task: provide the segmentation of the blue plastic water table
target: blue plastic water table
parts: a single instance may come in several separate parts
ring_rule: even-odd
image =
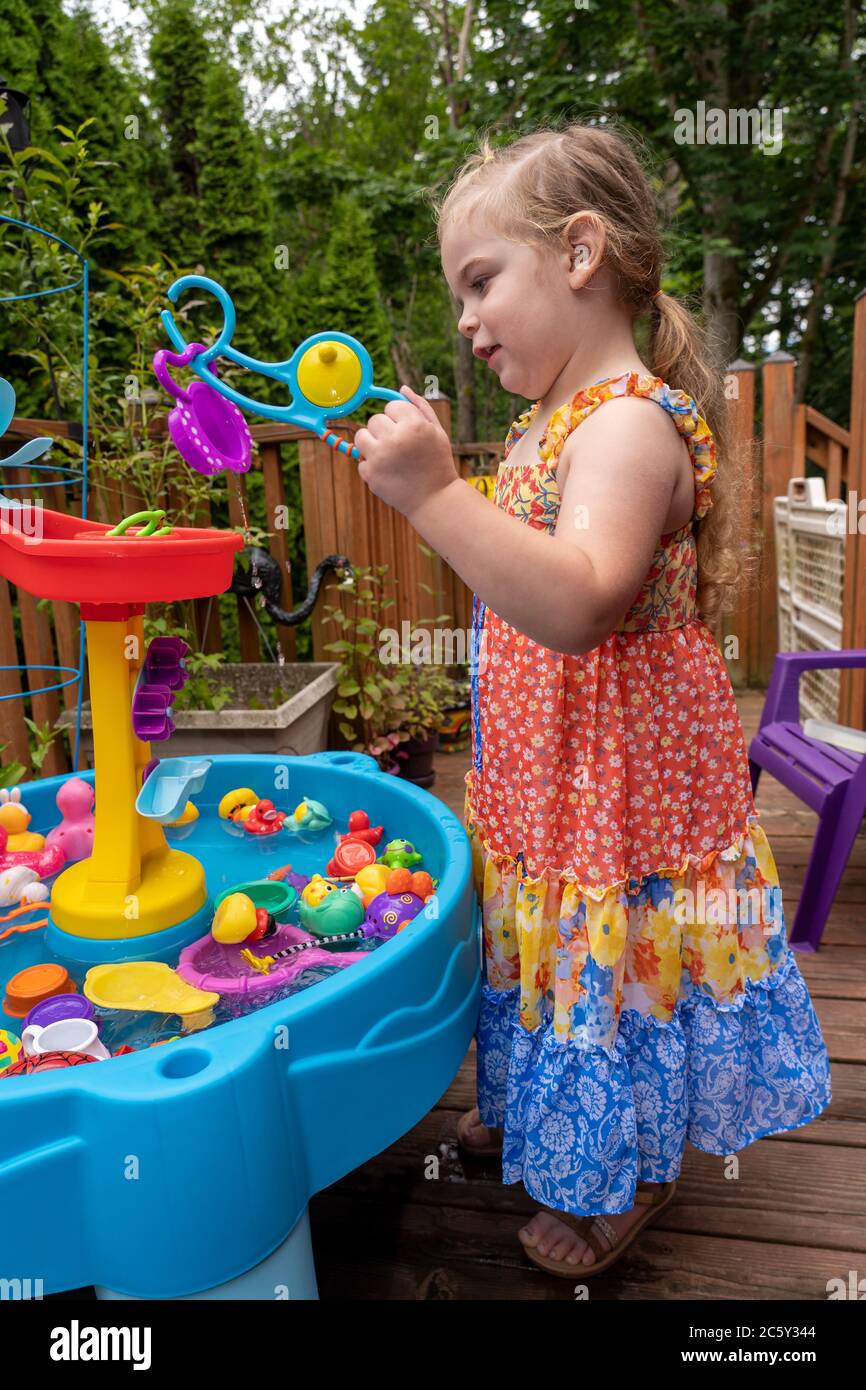
[[[392,837],[409,838],[423,853],[423,866],[439,881],[435,897],[405,930],[366,957],[302,990],[228,1022],[104,1062],[0,1080],[0,1279],[41,1279],[44,1294],[94,1284],[101,1298],[317,1298],[307,1211],[308,1199],[403,1136],[436,1103],[459,1069],[476,1026],[480,978],[480,936],[468,841],[459,820],[435,797],[379,770],[372,759],[349,752],[329,752],[303,758],[216,756],[197,804],[200,818],[176,833],[204,866],[210,899],[233,884],[262,877],[288,861],[301,874],[321,870],[350,811],[361,808]],[[278,768],[290,770],[283,806],[302,788],[325,803],[335,823],[305,844],[281,835],[253,837],[219,819],[216,807],[227,790],[246,785],[273,796]],[[82,960],[57,948],[62,935],[51,927],[0,941],[0,982],[46,958],[64,963],[78,988],[94,955]],[[45,833],[59,820],[54,800],[63,778],[50,778],[25,788],[32,829]],[[22,1022],[0,1014],[0,1027],[19,1032]],[[162,957],[174,965],[182,941]]]

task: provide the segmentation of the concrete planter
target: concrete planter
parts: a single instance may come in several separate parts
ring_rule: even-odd
[[[182,710],[173,714],[176,730],[169,741],[151,743],[153,755],[163,757],[238,753],[301,756],[326,750],[328,717],[337,682],[337,663],[287,663],[283,665],[256,663],[224,666],[217,681],[230,687],[238,696],[220,710]],[[82,749],[88,765],[92,766],[92,738],[89,703],[82,707]],[[276,708],[268,708],[275,690],[286,691],[287,698]],[[263,709],[243,708],[249,695],[254,695],[262,702]],[[74,723],[74,712],[65,714],[61,723]]]

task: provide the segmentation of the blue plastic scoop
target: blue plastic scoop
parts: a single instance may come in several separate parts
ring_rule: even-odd
[[[156,820],[162,824],[167,824],[179,818],[189,798],[203,789],[212,764],[211,760],[196,758],[171,758],[161,760],[148,776],[136,798],[135,809],[144,818]]]

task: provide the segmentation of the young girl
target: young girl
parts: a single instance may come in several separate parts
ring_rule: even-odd
[[[482,914],[486,972],[477,1034],[478,1106],[458,1126],[464,1152],[502,1152],[503,1182],[522,1184],[543,1207],[518,1234],[530,1259],[549,1271],[581,1279],[608,1266],[673,1197],[685,1142],[720,1157],[814,1120],[831,1100],[828,1054],[805,984],[787,942],[776,865],[753,803],[745,742],[727,670],[710,628],[731,605],[738,570],[736,520],[743,489],[728,440],[722,380],[692,314],[659,286],[663,260],[652,191],[628,140],[608,129],[579,124],[532,133],[494,151],[485,140],[460,171],[437,210],[443,269],[460,311],[459,328],[506,390],[535,402],[509,430],[493,504],[455,474],[450,446],[428,402],[409,389],[356,435],[362,477],[376,494],[400,510],[475,592],[472,767],[466,778],[466,817]],[[639,315],[649,314],[649,366],[638,356],[633,328]]]

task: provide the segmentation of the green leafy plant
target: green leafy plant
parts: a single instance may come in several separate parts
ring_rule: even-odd
[[[184,660],[184,665],[188,675],[186,683],[173,702],[175,709],[220,710],[228,704],[233,695],[232,688],[219,680],[225,656],[221,653],[207,653],[191,650]],[[192,647],[195,641],[194,634],[186,627],[175,625],[167,615],[145,616],[144,629],[146,643],[158,636],[179,636]]]
[[[9,788],[20,782],[27,772],[25,766],[16,760],[4,764],[0,769],[0,788]],[[0,749],[0,757],[5,754],[8,744],[1,744]]]
[[[233,693],[231,687],[219,681],[224,658],[223,653],[206,653],[191,651],[185,659],[184,664],[188,674],[188,680],[173,703],[176,710],[189,709],[219,711],[229,703]]]
[[[51,148],[32,145],[20,153],[13,151],[0,131],[0,160],[7,189],[23,219],[53,230],[82,255],[96,256],[88,303],[91,327],[88,377],[90,488],[107,514],[168,505],[172,525],[198,525],[207,505],[225,499],[225,487],[180,464],[165,424],[173,401],[155,387],[151,362],[156,349],[167,345],[160,318],[168,287],[183,271],[167,254],[157,252],[149,262],[112,269],[100,263],[99,252],[112,233],[124,228],[94,196],[93,175],[107,163],[93,158],[88,145],[92,116],[74,130],[58,124]],[[28,238],[23,254],[19,234],[6,228],[0,236],[0,291],[21,296],[9,304],[9,321],[16,334],[15,356],[31,363],[29,393],[39,411],[63,420],[82,420],[84,367],[81,354],[80,307],[76,296],[26,297],[45,285],[71,283],[81,276],[81,262],[66,246],[39,238]],[[78,465],[82,445],[70,438],[56,441],[56,460]],[[183,320],[190,309],[188,303],[178,311]]]
[[[404,703],[400,729],[407,739],[426,740],[445,723],[446,713],[454,696],[454,683],[443,666],[409,663],[405,670],[405,675],[401,684]]]
[[[393,605],[393,599],[385,597],[383,591],[388,565],[372,567],[357,567],[352,577],[338,586],[328,585],[350,595],[348,609],[326,604],[322,612],[341,629],[342,637],[325,645],[325,650],[333,653],[339,660],[337,695],[333,708],[339,719],[339,731],[349,747],[373,755],[384,769],[391,761],[393,749],[407,736],[399,731],[405,710],[403,691],[405,680],[404,668],[389,666],[382,662],[377,646],[380,633],[387,623],[386,610]]]
[[[62,737],[62,729],[53,727],[47,720],[40,727],[33,719],[25,717],[24,721],[29,731],[30,757],[35,772],[40,772],[53,743],[58,737]]]

